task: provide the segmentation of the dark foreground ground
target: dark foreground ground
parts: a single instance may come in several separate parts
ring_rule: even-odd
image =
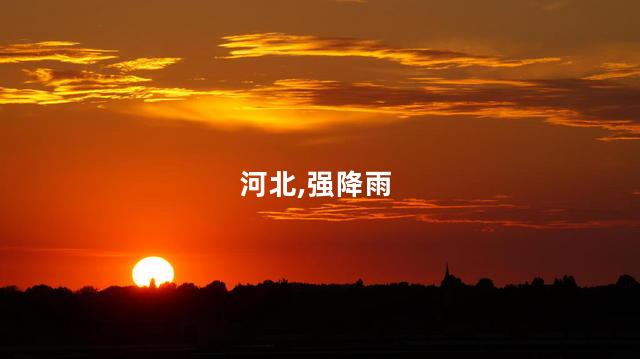
[[[230,291],[220,281],[201,288],[189,284],[156,288],[113,287],[100,291],[89,288],[74,292],[61,288],[38,286],[22,291],[10,287],[0,289],[0,358],[346,358],[640,358],[640,286],[630,277],[624,276],[614,285],[580,289],[569,276],[547,285],[538,280],[528,284],[495,289],[488,279],[469,287],[450,275],[439,287],[403,283],[367,286],[360,282],[348,285],[316,285],[268,281],[258,285],[239,286]]]
[[[537,359],[558,358],[640,358],[640,349],[637,341],[604,341],[596,340],[570,341],[555,340],[551,341],[433,341],[426,343],[410,343],[390,345],[357,345],[325,346],[321,345],[297,347],[283,347],[268,345],[242,346],[203,350],[192,347],[173,345],[102,346],[77,346],[23,347],[3,348],[0,352],[1,358],[138,358],[142,359],[207,358],[432,358],[436,359],[455,358],[510,358]]]

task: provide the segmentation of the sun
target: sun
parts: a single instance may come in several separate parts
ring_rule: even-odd
[[[172,282],[174,278],[174,272],[173,268],[169,262],[163,258],[154,256],[144,258],[137,262],[132,271],[132,277],[135,284],[140,287],[147,287],[151,285],[152,278],[156,286],[159,286],[164,283]]]

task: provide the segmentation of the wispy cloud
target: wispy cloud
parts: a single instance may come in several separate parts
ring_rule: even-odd
[[[167,57],[163,58],[139,58],[132,60],[115,63],[107,66],[107,68],[115,68],[123,72],[128,72],[140,70],[157,70],[162,69],[179,62],[183,59],[180,58],[172,57]]]
[[[17,44],[13,44],[0,46],[0,63],[14,63],[40,61],[54,61],[77,64],[91,64],[100,61],[116,58],[117,50],[96,49],[77,46],[80,43],[67,41],[46,41],[44,42]]]
[[[215,91],[202,91],[184,88],[167,88],[148,85],[151,79],[125,74],[102,74],[87,70],[78,70],[58,71],[46,68],[40,68],[33,70],[24,70],[25,74],[31,79],[26,82],[43,86],[47,90],[31,89],[20,89],[0,87],[0,104],[30,104],[47,105],[91,101],[120,100],[138,99],[147,102],[178,100],[199,95],[217,95],[225,92]]]
[[[465,200],[434,200],[410,198],[397,200],[393,199],[340,199],[336,201],[306,208],[295,207],[277,211],[263,211],[259,212],[263,217],[275,220],[292,220],[342,222],[365,220],[387,220],[410,219],[432,224],[450,224],[473,225],[485,227],[513,227],[535,229],[567,229],[600,228],[622,226],[640,226],[640,219],[615,219],[579,218],[565,209],[537,209],[508,202],[509,197],[497,196],[493,198]]]
[[[224,126],[247,125],[273,130],[294,130],[315,128],[339,121],[343,122],[428,116],[464,116],[507,119],[535,118],[563,126],[600,128],[611,132],[601,140],[640,140],[640,88],[616,79],[639,75],[640,66],[630,63],[604,63],[597,73],[578,79],[551,79],[541,80],[477,77],[410,77],[406,80],[378,82],[350,82],[314,79],[282,79],[267,85],[256,85],[252,87],[196,89],[185,87],[155,87],[151,78],[132,75],[130,71],[160,69],[180,61],[177,57],[162,58],[140,58],[108,65],[97,72],[92,69],[70,70],[55,70],[47,68],[24,70],[34,88],[0,88],[0,104],[36,104],[45,105],[75,102],[137,99],[146,102],[188,100],[178,104],[146,106],[140,112],[149,116],[209,122]],[[425,66],[430,68],[479,66],[498,67],[520,66],[531,63],[552,61],[556,58],[514,60],[427,49],[392,48],[377,41],[265,33],[224,37],[227,42],[220,45],[231,49],[231,58],[277,55],[364,56],[390,60],[413,66]],[[77,43],[61,41],[16,45],[31,61],[56,58],[71,62],[90,63],[104,56],[113,57],[112,50],[95,50],[76,47]],[[4,53],[0,58],[9,59]]]
[[[554,124],[577,127],[596,127],[612,131],[612,135],[601,139],[605,140],[640,139],[640,89],[610,82],[586,80],[520,80],[516,81],[471,79],[451,80],[420,78],[416,82],[393,85],[368,83],[346,83],[342,82],[292,79],[277,81],[273,85],[251,89],[250,94],[259,98],[268,99],[271,106],[282,108],[293,107],[304,109],[331,110],[390,115],[400,117],[427,116],[471,116],[479,118],[496,118],[507,119],[538,118]]]
[[[493,67],[518,67],[533,64],[561,61],[556,57],[531,58],[523,59],[508,59],[492,56],[476,55],[453,51],[424,48],[403,48],[390,46],[375,40],[366,40],[350,38],[328,38],[304,35],[293,35],[281,33],[257,33],[222,37],[226,42],[219,45],[230,50],[229,58],[236,58],[257,57],[273,55],[284,56],[294,56],[367,57],[391,61],[406,65],[440,69],[452,67],[468,67],[472,66]]]
[[[315,128],[336,122],[363,121],[381,119],[438,116],[466,116],[478,118],[519,119],[539,119],[556,125],[600,128],[609,131],[601,140],[615,140],[640,139],[640,89],[603,81],[585,80],[520,80],[450,79],[419,78],[399,83],[376,84],[368,82],[352,83],[337,81],[305,79],[293,79],[279,80],[270,85],[235,91],[220,91],[215,98],[205,97],[196,101],[192,100],[146,108],[147,113],[154,116],[217,123],[224,125],[245,123],[273,130],[294,130]]]
[[[131,75],[113,74],[103,74],[85,70],[76,70],[62,71],[45,68],[40,68],[33,70],[22,70],[30,79],[27,83],[38,83],[45,86],[70,89],[100,87],[112,85],[115,86],[126,84],[138,83],[151,81],[151,79]]]
[[[84,88],[72,86],[67,86],[57,87],[50,91],[27,89],[20,89],[0,87],[0,104],[27,104],[48,105],[85,102],[93,101],[98,102],[113,100],[140,100],[146,102],[176,101],[195,96],[209,96],[218,94],[218,91],[200,91],[184,88],[170,88],[139,85],[120,85],[116,86],[104,86]]]
[[[480,78],[449,78],[427,77],[415,77],[409,79],[420,83],[442,86],[446,86],[465,87],[470,88],[480,86],[521,86],[528,87],[536,85],[530,81],[518,80],[498,79]],[[438,87],[432,87],[431,90],[438,90]]]
[[[279,80],[270,85],[235,90],[223,89],[198,90],[186,88],[166,88],[152,86],[149,78],[120,73],[104,74],[86,70],[60,71],[41,68],[24,72],[30,77],[29,83],[41,85],[46,89],[21,89],[1,88],[0,103],[23,103],[50,104],[102,100],[138,99],[147,102],[190,99],[180,103],[143,107],[143,113],[151,116],[217,123],[224,126],[248,124],[274,130],[309,129],[335,122],[363,121],[379,118],[405,118],[421,116],[467,116],[481,118],[517,119],[533,118],[564,126],[601,128],[611,132],[601,140],[625,140],[640,139],[640,88],[603,80],[570,79],[552,80],[507,80],[472,78],[453,79],[435,78],[414,78],[398,83],[347,82],[309,79],[291,79]]]
[[[640,65],[636,64],[622,63],[604,63],[600,68],[601,71],[595,74],[584,77],[585,79],[592,80],[602,80],[617,79],[633,77],[640,77]]]
[[[62,99],[61,97],[48,91],[32,89],[20,89],[0,87],[0,104],[36,104],[59,103]]]

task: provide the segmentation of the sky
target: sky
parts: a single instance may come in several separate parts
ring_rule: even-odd
[[[446,264],[468,284],[488,276],[501,285],[572,274],[582,286],[614,282],[622,272],[640,277],[640,30],[637,25],[638,1],[353,1],[154,1],[8,1],[0,3],[0,284],[26,287],[40,283],[67,287],[131,285],[131,267],[142,257],[159,254],[173,264],[177,281],[203,285],[217,279],[231,285],[281,279],[318,283],[387,282],[439,283]],[[287,169],[303,187],[309,171],[391,171],[391,196],[371,198],[286,198],[242,196],[242,171],[266,171],[270,174]]]

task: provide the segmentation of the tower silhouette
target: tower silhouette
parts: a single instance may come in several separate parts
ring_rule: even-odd
[[[449,268],[448,263],[446,263],[445,272],[444,276],[441,282],[441,287],[445,288],[458,287],[463,286],[463,283],[461,279],[451,274]]]

